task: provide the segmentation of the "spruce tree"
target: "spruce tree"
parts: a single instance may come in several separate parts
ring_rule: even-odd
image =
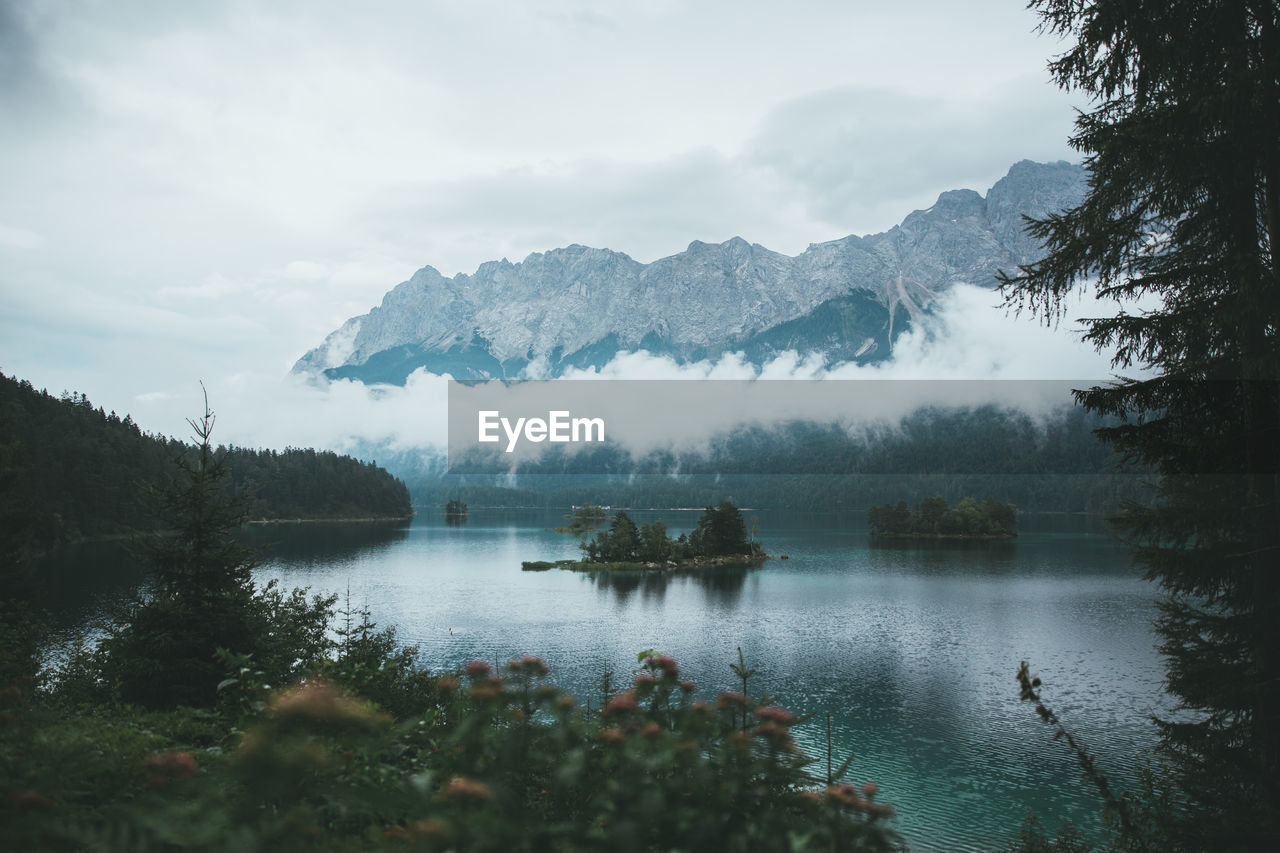
[[[228,674],[218,650],[249,655],[268,680],[280,683],[322,658],[331,645],[326,632],[336,596],[307,598],[304,589],[285,594],[272,582],[260,587],[253,581],[254,554],[235,540],[233,533],[244,521],[243,502],[228,493],[227,451],[212,444],[215,417],[206,400],[202,418],[188,420],[198,444],[175,457],[178,473],[169,487],[156,495],[162,532],[142,542],[138,550],[150,577],[123,619],[113,627],[101,645],[102,674],[124,700],[152,707],[209,706],[217,701],[217,684]]]
[[[225,454],[217,451],[211,442],[215,418],[206,401],[204,416],[188,421],[199,444],[174,458],[179,471],[169,488],[156,493],[157,511],[164,531],[139,543],[137,551],[150,570],[149,581],[121,624],[102,643],[106,655],[104,669],[125,700],[150,706],[207,705],[214,703],[216,686],[226,672],[214,654],[219,647],[245,652],[252,649],[253,557],[230,536],[243,520],[241,505],[225,496]]]
[[[703,556],[718,556],[748,554],[752,553],[752,545],[748,538],[746,526],[739,509],[731,501],[725,500],[718,507],[707,506],[695,529],[693,539],[697,553]]]
[[[1118,380],[1076,393],[1087,409],[1120,417],[1121,424],[1098,432],[1128,459],[1153,465],[1160,478],[1149,503],[1127,505],[1119,523],[1137,544],[1136,560],[1164,592],[1157,629],[1167,666],[1167,686],[1182,707],[1157,725],[1185,805],[1173,834],[1189,849],[1274,849],[1280,826],[1280,536],[1277,474],[1280,445],[1280,285],[1275,254],[1280,233],[1280,3],[1170,0],[1033,0],[1046,30],[1076,42],[1049,66],[1058,85],[1090,96],[1092,108],[1078,117],[1072,141],[1091,173],[1089,191],[1080,206],[1028,225],[1047,247],[1044,259],[1002,279],[1007,304],[1055,322],[1065,316],[1067,297],[1087,280],[1120,308],[1116,315],[1084,319],[1086,339],[1101,349],[1114,347]]]

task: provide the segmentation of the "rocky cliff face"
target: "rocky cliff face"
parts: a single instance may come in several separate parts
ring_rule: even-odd
[[[945,191],[930,209],[914,212],[888,232],[813,245],[793,258],[736,237],[719,245],[694,242],[684,252],[643,265],[623,253],[577,245],[531,255],[519,263],[488,262],[471,274],[446,278],[429,266],[387,293],[380,306],[345,323],[295,364],[293,371],[400,384],[418,367],[463,378],[513,378],[537,358],[555,375],[570,366],[602,365],[622,350],[644,349],[686,362],[739,350],[756,363],[783,351],[820,352],[831,362],[888,358],[894,338],[929,309],[940,293],[957,282],[993,286],[996,271],[1036,260],[1041,247],[1022,231],[1022,215],[1039,216],[1077,204],[1084,196],[1087,175],[1080,166],[1021,161],[984,196],[970,190]]]

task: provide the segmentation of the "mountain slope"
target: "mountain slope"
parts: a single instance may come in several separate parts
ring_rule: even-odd
[[[815,244],[793,258],[736,237],[718,245],[695,241],[683,252],[644,265],[622,253],[576,245],[532,255],[515,265],[505,260],[482,264],[474,274],[446,278],[429,265],[386,294],[380,306],[347,322],[294,364],[294,372],[399,384],[417,367],[462,378],[514,377],[536,360],[556,375],[569,367],[601,366],[622,350],[644,349],[687,362],[738,350],[757,363],[785,350],[823,353],[829,361],[875,361],[889,356],[894,338],[924,314],[942,291],[958,282],[990,286],[997,270],[1036,260],[1040,247],[1022,231],[1022,215],[1039,216],[1077,204],[1084,194],[1087,173],[1078,165],[1021,161],[984,196],[972,190],[945,191],[931,208],[914,212],[888,232]]]

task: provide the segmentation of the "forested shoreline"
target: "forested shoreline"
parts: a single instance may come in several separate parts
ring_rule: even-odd
[[[32,548],[43,549],[66,542],[159,529],[152,496],[169,485],[175,459],[190,458],[197,449],[187,442],[143,431],[130,417],[96,408],[84,394],[65,392],[57,397],[26,382],[0,373],[0,469],[6,497]],[[282,451],[218,447],[230,474],[224,487],[226,497],[239,499],[245,520],[312,519],[320,520],[408,518],[412,513],[407,487],[378,466],[325,450],[289,448]]]
[[[855,434],[837,425],[795,423],[773,429],[745,428],[723,437],[706,454],[651,454],[637,459],[616,446],[583,451],[556,464],[551,457],[509,475],[423,470],[421,455],[390,455],[383,461],[409,484],[416,506],[427,507],[458,496],[473,507],[565,507],[587,501],[593,504],[657,509],[706,506],[730,493],[740,505],[803,512],[822,512],[840,509],[863,511],[871,506],[904,499],[913,503],[938,495],[954,505],[968,495],[998,494],[1025,511],[1112,514],[1126,501],[1146,499],[1150,471],[1140,464],[1119,469],[1115,455],[1098,440],[1094,431],[1116,422],[1072,407],[1038,418],[1017,409],[989,406],[920,409],[890,426]]]

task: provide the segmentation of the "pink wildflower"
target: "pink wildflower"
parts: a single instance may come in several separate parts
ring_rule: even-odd
[[[492,796],[488,786],[478,780],[463,776],[453,776],[437,794],[439,800],[466,801],[488,801]]]
[[[487,661],[479,660],[470,660],[464,666],[464,670],[469,677],[476,678],[489,675],[492,671],[492,667]]]

